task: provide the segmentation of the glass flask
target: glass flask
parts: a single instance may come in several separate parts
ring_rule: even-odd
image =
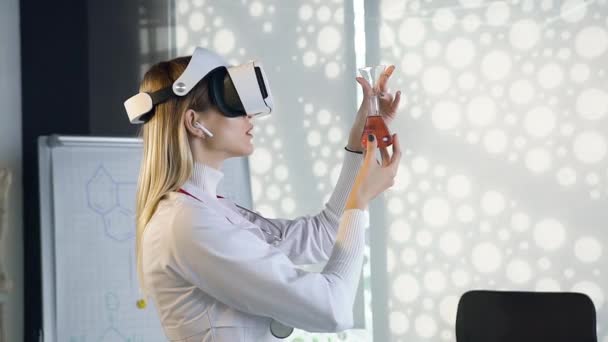
[[[380,77],[386,69],[386,65],[377,65],[379,66],[364,67],[359,69],[361,76],[366,79],[368,83],[372,86],[373,93],[370,99],[370,107],[361,139],[361,144],[365,149],[367,146],[368,135],[372,134],[377,138],[377,147],[386,147],[392,145],[392,137],[379,111],[379,101],[378,97],[379,91],[379,83]]]

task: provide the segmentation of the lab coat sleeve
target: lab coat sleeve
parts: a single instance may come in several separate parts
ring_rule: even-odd
[[[333,192],[323,210],[318,215],[305,215],[295,219],[267,218],[281,230],[284,238],[278,246],[295,264],[314,264],[327,261],[332,251],[338,229],[340,217],[344,211],[346,201],[354,183],[357,174],[363,160],[363,155],[346,151],[340,174]],[[245,212],[241,212],[253,222],[260,220]],[[265,224],[262,220],[257,224]]]
[[[321,273],[306,272],[300,269],[280,250],[264,241],[250,231],[231,224],[224,218],[210,211],[203,211],[196,214],[201,216],[192,220],[188,214],[178,215],[174,224],[171,261],[168,266],[185,279],[223,303],[243,312],[272,318],[287,325],[308,331],[323,332],[335,332],[350,328],[353,324],[352,309],[363,262],[364,230],[369,224],[368,210],[349,209],[341,217],[336,243],[328,262]]]

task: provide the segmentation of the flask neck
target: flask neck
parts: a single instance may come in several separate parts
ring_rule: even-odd
[[[374,95],[371,96],[370,101],[370,111],[368,112],[368,116],[380,116],[379,109],[379,101],[378,96],[374,94]]]

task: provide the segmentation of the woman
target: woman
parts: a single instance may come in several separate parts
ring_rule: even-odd
[[[220,61],[220,57],[206,50],[202,56],[178,58],[152,66],[139,86],[144,108],[136,117],[143,118],[143,155],[137,191],[137,245],[140,282],[146,294],[153,298],[165,333],[171,341],[275,341],[270,326],[295,327],[310,331],[325,332],[341,331],[352,326],[352,308],[362,266],[365,228],[369,223],[367,207],[370,201],[393,184],[401,155],[399,142],[395,134],[391,158],[386,149],[381,149],[382,165],[375,160],[377,142],[370,136],[366,151],[362,154],[360,141],[367,112],[370,86],[359,78],[366,95],[351,133],[340,176],[333,194],[321,214],[293,219],[268,219],[217,196],[216,189],[223,176],[220,170],[226,158],[249,156],[253,151],[250,133],[253,127],[250,113],[236,116],[224,103],[240,97],[243,107],[248,107],[239,84],[231,85],[239,79],[227,65],[198,76],[199,81],[189,86],[179,80],[192,78],[192,74],[209,67],[210,60]],[[380,99],[387,122],[395,116],[400,97],[387,94]],[[294,265],[316,263],[328,261],[321,274],[301,271]],[[256,66],[255,75],[263,95],[269,93],[266,82]],[[389,68],[382,83],[383,88],[393,68]],[[133,110],[125,103],[131,119]],[[215,94],[219,78],[220,95]],[[176,96],[181,91],[187,95]]]

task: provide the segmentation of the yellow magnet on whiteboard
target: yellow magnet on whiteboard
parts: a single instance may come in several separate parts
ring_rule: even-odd
[[[137,300],[136,304],[137,308],[141,309],[145,309],[147,304],[146,303],[145,299],[139,299],[141,300]]]

